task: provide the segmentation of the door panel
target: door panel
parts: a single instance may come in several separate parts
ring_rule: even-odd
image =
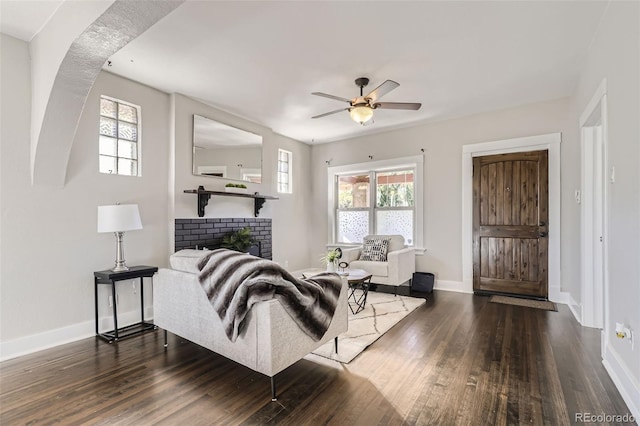
[[[544,298],[548,296],[547,272],[548,188],[548,158],[547,151],[536,151],[532,152],[496,155],[474,158],[474,188],[473,192],[474,206],[473,228],[474,236],[474,291],[508,293]]]

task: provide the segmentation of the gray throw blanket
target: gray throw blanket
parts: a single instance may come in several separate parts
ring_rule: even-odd
[[[297,279],[278,264],[269,260],[225,249],[217,249],[206,255],[198,263],[199,281],[212,305],[221,320],[227,336],[231,341],[235,341],[243,331],[248,312],[255,303],[276,298],[302,330],[316,341],[320,340],[328,328],[333,317],[341,289],[341,280],[337,274],[324,273],[309,279]]]

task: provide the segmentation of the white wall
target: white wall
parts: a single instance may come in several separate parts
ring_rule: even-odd
[[[280,196],[279,200],[267,201],[260,213],[260,217],[272,218],[273,246],[273,260],[294,269],[301,269],[308,266],[310,240],[308,233],[310,210],[310,175],[308,171],[310,162],[310,146],[274,133],[268,128],[194,100],[183,95],[175,94],[172,98],[173,131],[171,136],[174,178],[169,190],[174,194],[173,218],[197,218],[196,196],[192,194],[185,194],[183,190],[194,189],[201,185],[210,190],[223,190],[224,186],[230,180],[192,175],[192,165],[193,113],[263,136],[262,169],[262,184],[246,183],[250,194],[257,191],[262,194]],[[253,199],[247,198],[212,196],[205,210],[205,217],[253,217]],[[276,194],[276,181],[277,152],[279,148],[293,152],[294,194]],[[173,239],[173,222],[171,218],[170,234]],[[173,251],[173,240],[170,244],[170,250]]]
[[[2,34],[1,84],[2,120],[1,243],[0,356],[7,358],[23,352],[93,335],[94,321],[93,271],[111,268],[115,257],[114,236],[96,233],[97,206],[118,202],[139,204],[144,229],[127,233],[125,237],[125,257],[129,265],[146,264],[162,266],[167,263],[168,237],[166,232],[168,196],[167,191],[169,97],[161,92],[107,73],[101,73],[88,97],[73,144],[67,171],[67,185],[61,189],[31,185],[30,170],[30,69],[28,44]],[[98,114],[100,93],[141,105],[142,109],[142,178],[98,174]],[[130,284],[121,286],[119,298],[123,320],[138,310],[138,300]],[[107,312],[106,296],[100,303],[101,316]],[[106,318],[102,325],[108,326]]]
[[[607,81],[608,131],[608,154],[607,175],[610,176],[611,168],[615,166],[615,183],[607,183],[608,227],[605,232],[609,251],[609,278],[607,307],[608,315],[605,319],[606,345],[604,363],[636,417],[640,417],[640,261],[640,147],[640,2],[610,2],[608,8],[590,48],[585,68],[579,81],[574,114],[574,126],[579,126],[578,119],[603,79]],[[635,330],[635,350],[631,349],[630,342],[615,338],[615,322],[622,322]]]
[[[332,159],[331,166],[367,162],[372,154],[374,161],[421,154],[421,148],[425,149],[424,186],[424,202],[425,208],[424,227],[425,255],[416,255],[416,269],[435,273],[438,281],[462,282],[461,233],[461,189],[462,145],[551,133],[562,132],[562,224],[562,289],[578,286],[577,278],[579,273],[578,258],[571,254],[579,248],[578,230],[579,210],[572,197],[573,190],[579,182],[578,143],[571,119],[571,98],[557,100],[439,122],[326,144],[313,146],[312,153],[313,192],[314,196],[313,237],[312,255],[319,255],[324,252],[327,238],[327,195],[326,160]]]

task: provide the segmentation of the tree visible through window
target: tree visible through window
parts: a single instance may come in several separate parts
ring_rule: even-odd
[[[100,103],[99,159],[99,173],[115,174],[131,176],[140,176],[139,158],[140,154],[140,133],[139,129],[140,107],[120,101],[102,96]]]
[[[337,189],[336,230],[337,242],[346,243],[357,243],[362,242],[363,237],[370,234],[403,235],[408,245],[413,245],[415,240],[414,231],[415,201],[414,169],[379,172],[375,171],[360,174],[339,175],[337,179]]]

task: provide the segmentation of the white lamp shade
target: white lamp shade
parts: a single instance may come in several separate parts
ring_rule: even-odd
[[[99,233],[110,232],[121,232],[133,230],[142,229],[141,221],[138,206],[137,204],[125,204],[123,205],[116,205],[98,206],[98,215],[97,230]]]

